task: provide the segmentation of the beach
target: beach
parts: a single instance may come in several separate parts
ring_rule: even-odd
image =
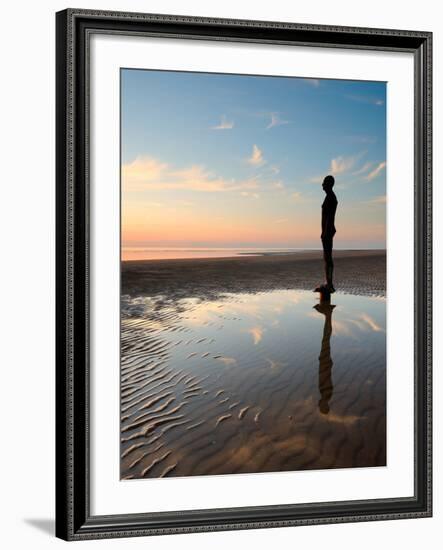
[[[121,479],[175,476],[206,475],[383,466],[386,462],[386,252],[377,250],[350,250],[334,252],[336,291],[330,305],[320,306],[313,288],[323,281],[323,264],[321,251],[302,251],[291,254],[242,255],[230,258],[122,261],[121,290]]]
[[[324,280],[322,251],[301,251],[291,254],[247,255],[227,258],[160,260],[143,260],[122,262],[122,294],[138,294],[163,295],[167,298],[179,298],[193,296],[214,297],[224,292],[254,292],[275,289],[295,288],[311,290]],[[386,250],[339,250],[334,252],[335,272],[335,285],[340,291],[353,294],[385,296],[386,287]]]

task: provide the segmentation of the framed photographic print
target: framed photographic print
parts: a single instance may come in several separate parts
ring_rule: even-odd
[[[431,33],[69,9],[57,14],[57,454],[56,535],[68,540],[422,517],[431,516]]]

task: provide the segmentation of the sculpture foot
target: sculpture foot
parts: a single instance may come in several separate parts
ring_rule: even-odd
[[[323,302],[329,302],[331,297],[331,291],[329,286],[325,284],[323,284],[315,288],[314,292],[316,292],[320,293],[320,301]],[[332,286],[332,292],[335,292],[335,288],[334,290]]]

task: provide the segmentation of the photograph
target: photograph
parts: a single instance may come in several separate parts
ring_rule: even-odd
[[[386,310],[387,102],[387,82],[268,75],[236,74],[120,68],[120,479],[205,476],[353,468],[374,468],[387,466],[386,415]]]

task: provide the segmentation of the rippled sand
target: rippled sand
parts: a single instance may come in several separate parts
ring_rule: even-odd
[[[214,281],[207,278],[199,292],[190,292],[182,297],[175,296],[164,276],[163,294],[149,287],[122,295],[121,377],[121,478],[126,479],[147,477],[205,475],[313,469],[382,466],[386,461],[386,435],[385,302],[382,289],[375,298],[336,292],[331,306],[319,306],[316,295],[308,291],[269,288],[265,291],[228,292],[216,287],[209,293],[203,289]]]

